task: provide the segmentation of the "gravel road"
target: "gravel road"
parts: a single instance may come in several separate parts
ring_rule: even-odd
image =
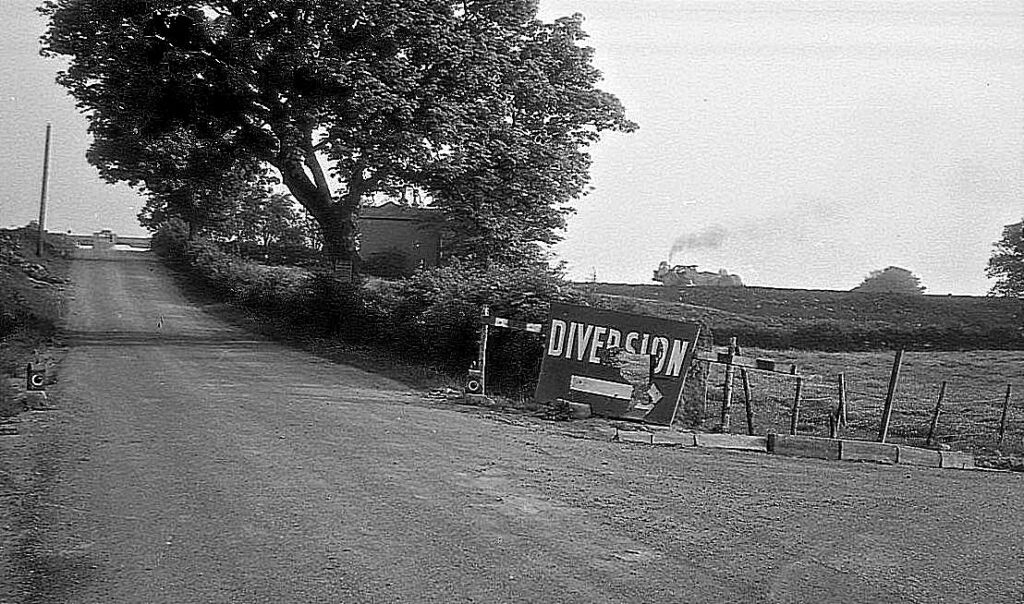
[[[629,445],[575,437],[572,425],[458,410],[381,375],[335,364],[260,338],[220,320],[180,294],[168,272],[147,253],[120,252],[75,261],[66,354],[53,395],[56,411],[32,414],[23,421],[21,437],[0,437],[0,457],[16,477],[0,500],[5,538],[0,556],[0,602],[50,603],[393,602],[1024,602],[1024,521],[1020,512],[1024,484],[1018,475],[792,460],[756,454]]]

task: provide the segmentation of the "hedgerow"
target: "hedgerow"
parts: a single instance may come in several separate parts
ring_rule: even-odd
[[[487,305],[495,316],[538,322],[545,320],[552,302],[581,302],[581,297],[562,277],[559,270],[542,263],[516,266],[497,264],[481,267],[455,261],[447,266],[418,271],[409,278],[393,280],[371,279],[354,283],[341,282],[335,275],[322,271],[264,266],[228,253],[216,243],[200,238],[189,240],[183,226],[173,224],[155,234],[152,249],[204,282],[208,289],[256,311],[272,313],[316,334],[349,342],[384,347],[402,357],[420,361],[427,359],[440,369],[457,372],[465,370],[477,356],[480,312]],[[492,330],[489,346],[489,385],[504,392],[520,394],[532,386],[538,373],[543,349],[538,334],[506,330]]]

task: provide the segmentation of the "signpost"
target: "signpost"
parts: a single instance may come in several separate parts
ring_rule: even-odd
[[[595,415],[637,420],[668,426],[674,419],[682,394],[685,377],[691,363],[700,326],[670,320],[564,304],[552,304],[551,317],[546,327],[545,350],[536,395],[537,402],[549,402],[559,399],[588,404]]]

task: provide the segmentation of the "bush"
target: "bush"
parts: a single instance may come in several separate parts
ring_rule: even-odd
[[[373,254],[366,258],[362,265],[362,270],[365,274],[388,279],[397,279],[411,276],[413,272],[410,268],[410,259],[406,253],[397,249],[391,249]]]
[[[436,359],[450,370],[465,370],[477,357],[480,309],[485,305],[491,306],[491,315],[540,323],[547,317],[552,302],[580,302],[581,298],[562,277],[560,270],[541,264],[522,266],[494,265],[484,268],[456,262],[451,265],[422,271],[408,279],[398,282],[393,290],[377,290],[379,297],[370,303],[381,315],[379,319],[389,342],[415,357]],[[543,343],[537,334],[496,328],[489,342],[489,383],[500,391],[517,392],[525,385],[533,383],[538,374],[543,351]]]
[[[183,260],[188,241],[188,225],[180,219],[171,219],[160,227],[153,235],[151,239],[151,249],[157,254],[164,258],[178,263]]]

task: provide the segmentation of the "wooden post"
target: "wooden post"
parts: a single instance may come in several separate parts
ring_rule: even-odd
[[[838,403],[835,411],[829,414],[829,438],[835,439],[839,437],[841,426],[845,426],[845,415],[846,417],[845,406],[846,402],[845,397],[845,374],[839,373],[839,386]]]
[[[799,417],[802,389],[802,377],[797,377],[796,380],[795,394],[791,414],[790,435],[796,435],[796,431]],[[794,365],[794,374],[796,369]]]
[[[478,356],[480,365],[480,381],[481,389],[480,394],[485,396],[486,390],[486,376],[487,354],[487,348],[489,333],[489,325],[485,323],[482,327],[480,339]],[[489,306],[485,305],[482,308],[482,317],[490,317],[490,312]]]
[[[933,410],[925,445],[929,447],[933,445],[936,430],[940,411],[946,390],[947,382],[943,381],[941,384],[939,394],[935,406]]]
[[[702,427],[707,418],[708,410],[709,385],[710,381],[711,366],[709,362],[707,365],[707,373],[704,380],[704,388],[702,409],[701,410],[700,423]]]
[[[848,427],[848,415],[846,389],[845,373],[840,373],[838,378],[839,382],[839,424],[844,428]]]
[[[741,378],[744,392],[747,429],[748,435],[752,436],[755,434],[754,429],[754,418],[748,374],[746,369],[741,369]]]
[[[1011,396],[1012,388],[1012,384],[1007,384],[1001,416],[999,428],[999,445],[1003,443],[1007,418],[1008,409]]]
[[[42,179],[38,225],[38,235],[36,253],[38,257],[42,257],[44,244],[46,207],[49,167],[51,132],[51,124],[47,123],[46,130]]]
[[[878,442],[884,443],[886,439],[891,419],[893,408],[895,395],[900,373],[904,351],[901,349],[896,354],[893,365],[879,430],[878,437]]]
[[[729,433],[731,429],[731,405],[733,390],[733,384],[735,373],[735,367],[733,363],[733,357],[736,353],[737,347],[737,339],[734,337],[730,339],[728,348],[729,352],[729,362],[726,366],[725,379],[723,387],[723,402],[720,420],[720,431],[723,433]]]

